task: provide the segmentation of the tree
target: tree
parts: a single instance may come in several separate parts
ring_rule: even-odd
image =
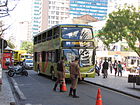
[[[10,12],[14,10],[17,5],[19,0],[1,0],[0,3],[0,18],[2,18],[10,15]]]
[[[20,0],[0,0],[0,19],[2,18],[3,19],[5,17],[9,16],[11,11],[13,11],[16,7],[19,1]],[[3,26],[2,21],[1,19],[0,22],[0,38],[3,34],[11,25],[8,25],[8,26],[4,28],[4,24]]]
[[[109,45],[123,40],[126,40],[127,43],[130,48],[134,51],[140,56],[140,17],[139,12],[140,9],[137,10],[135,7],[131,6],[128,6],[126,4],[124,9],[120,9],[119,7],[118,11],[114,12],[113,12],[110,14],[105,27],[101,28],[103,29],[99,31],[99,37],[108,48],[109,48]],[[136,46],[136,41],[137,43],[138,41],[139,45]]]
[[[33,52],[33,43],[28,41],[23,41],[20,49],[22,50],[26,50],[27,52],[28,53],[32,54]]]

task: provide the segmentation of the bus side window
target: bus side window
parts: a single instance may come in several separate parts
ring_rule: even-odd
[[[52,30],[50,30],[48,31],[47,40],[51,40],[52,38]]]
[[[53,37],[54,39],[58,37],[59,37],[60,32],[59,27],[55,27],[57,28],[54,28],[54,32]]]
[[[42,62],[45,62],[46,56],[46,52],[44,51],[42,51]]]
[[[52,55],[52,62],[55,62],[55,52],[53,50]]]
[[[52,55],[51,52],[48,52],[48,61],[51,61],[52,56],[51,58]]]
[[[46,35],[47,37],[46,33],[46,32],[42,34],[42,42],[46,41]]]
[[[34,44],[37,44],[37,37],[38,36],[34,37]]]
[[[34,53],[34,59],[36,63],[37,61],[37,52]]]
[[[58,62],[60,59],[60,52],[62,52],[58,49],[56,49],[55,54],[56,61],[54,62]]]
[[[36,42],[40,43],[42,38],[41,39],[41,35],[36,36],[39,37],[37,39],[39,40]]]

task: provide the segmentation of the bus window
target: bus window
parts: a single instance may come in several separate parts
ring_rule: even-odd
[[[93,65],[93,61],[92,56],[94,56],[93,53],[93,49],[78,49],[80,50],[76,49],[66,49],[62,50],[64,51],[64,56],[66,57],[67,61],[68,62],[72,62],[75,58],[76,57],[80,57],[80,63],[79,61],[80,67],[84,67]]]
[[[34,44],[37,44],[37,37],[38,36],[34,37]]]
[[[55,27],[57,28],[54,28],[54,33],[53,37],[54,39],[58,37],[59,37],[60,32],[59,31],[59,27]]]
[[[37,62],[40,62],[40,52],[37,52]]]
[[[41,35],[37,36],[38,38],[38,43],[42,42],[41,41]]]
[[[90,28],[86,28],[78,27],[74,28],[76,27],[63,27],[62,30],[62,38],[67,39],[92,39],[93,38],[92,29]]]
[[[42,51],[42,62],[45,62],[46,54],[46,52],[44,51]]]
[[[42,34],[42,42],[46,41],[46,32]]]
[[[60,49],[56,49],[55,53],[56,61],[57,63],[60,59],[60,54],[61,50]]]
[[[51,40],[52,38],[52,30],[50,30],[48,31],[47,40]]]
[[[37,52],[34,52],[34,59],[36,63],[37,61]]]
[[[51,52],[48,52],[48,61],[51,61],[52,56]]]
[[[52,62],[56,62],[55,61],[56,56],[55,58],[55,52],[52,52]]]

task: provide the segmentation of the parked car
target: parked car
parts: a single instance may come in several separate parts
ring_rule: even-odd
[[[33,60],[31,59],[25,59],[23,63],[23,66],[27,69],[33,69]]]

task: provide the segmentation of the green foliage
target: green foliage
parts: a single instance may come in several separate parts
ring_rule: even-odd
[[[20,49],[22,50],[26,50],[27,52],[28,53],[32,54],[33,52],[33,43],[28,41],[23,41]]]
[[[126,4],[124,9],[118,9],[118,11],[114,12],[113,12],[110,14],[105,27],[101,28],[103,29],[99,31],[99,37],[108,48],[109,48],[109,45],[123,40],[123,39],[127,41],[128,46],[133,50],[140,56],[140,45],[138,46],[136,46],[136,42],[139,42],[140,44],[140,15],[138,11],[140,10],[136,10],[136,8],[132,6],[128,6]]]

